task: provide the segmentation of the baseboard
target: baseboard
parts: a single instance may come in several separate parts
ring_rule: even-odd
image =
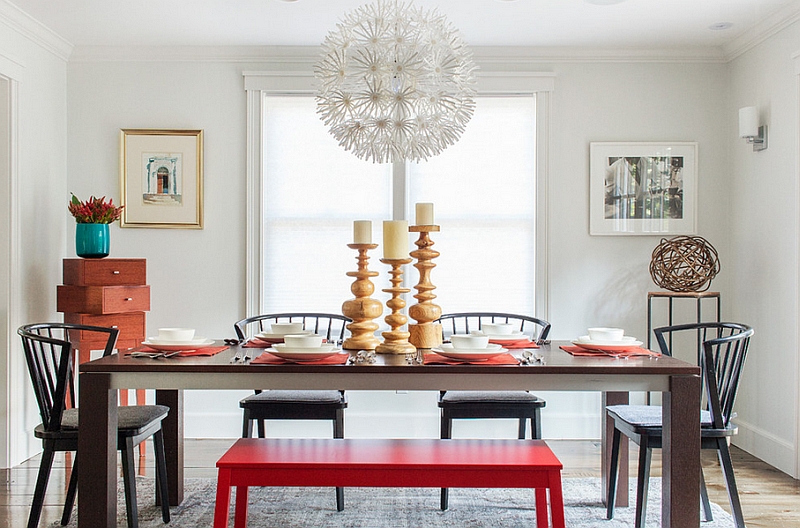
[[[750,423],[737,419],[735,421],[739,428],[739,434],[733,437],[732,443],[736,446],[795,478],[800,478],[797,473],[797,468],[795,464],[795,456],[796,446],[789,441],[778,437]]]

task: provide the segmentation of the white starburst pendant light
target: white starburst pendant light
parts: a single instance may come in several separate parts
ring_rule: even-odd
[[[440,153],[459,139],[474,112],[475,104],[476,68],[471,53],[458,31],[436,9],[426,11],[411,4],[388,0],[380,0],[349,12],[325,38],[322,56],[315,66],[315,75],[320,84],[317,99],[317,110],[330,132],[342,147],[360,158],[378,163],[425,160]]]

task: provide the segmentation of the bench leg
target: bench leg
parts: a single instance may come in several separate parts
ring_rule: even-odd
[[[246,528],[247,522],[248,496],[248,486],[236,486],[235,518],[234,516],[234,528]]]
[[[219,469],[218,473],[217,488],[213,528],[228,528],[228,518],[230,503],[230,492],[231,474],[230,470]]]
[[[536,516],[537,528],[549,528],[548,514],[547,493],[547,488],[536,488],[535,491]]]
[[[565,528],[565,518],[562,488],[562,484],[560,471],[552,471],[550,474],[550,507],[552,519],[552,524],[553,528]]]

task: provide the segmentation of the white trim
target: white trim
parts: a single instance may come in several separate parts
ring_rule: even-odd
[[[795,354],[795,381],[793,385],[795,392],[794,418],[795,422],[795,440],[793,448],[794,456],[794,478],[800,478],[800,355]],[[795,135],[794,139],[795,145],[795,167],[796,181],[800,173],[800,131],[800,50],[792,55],[796,77],[795,87],[797,100],[795,111]],[[795,281],[795,310],[800,304],[800,289],[798,289],[798,281]],[[800,326],[795,325],[795,343],[800,343]],[[796,195],[796,201],[795,212],[800,211],[800,195]],[[800,264],[800,252],[796,246],[795,262]],[[800,226],[800,222],[796,216],[796,225]],[[795,272],[800,277],[800,267]]]
[[[794,2],[783,7],[772,13],[760,21],[752,28],[727,45],[723,46],[725,62],[729,62],[740,56],[797,21],[800,20],[800,2]]]
[[[535,228],[536,238],[535,256],[536,258],[535,281],[534,285],[536,294],[535,303],[535,316],[550,321],[550,293],[551,283],[549,273],[550,264],[549,239],[550,228],[549,223],[549,191],[550,169],[549,158],[551,138],[551,128],[550,123],[552,100],[551,93],[549,91],[536,93],[536,163],[537,179],[536,224]]]
[[[246,175],[247,198],[246,203],[246,288],[245,292],[246,306],[246,317],[260,313],[260,309],[262,305],[263,280],[261,270],[261,261],[263,238],[262,225],[261,221],[263,204],[262,193],[262,132],[263,92],[259,90],[247,90]]]
[[[0,0],[0,21],[12,30],[33,42],[62,60],[68,61],[73,49],[73,45],[7,0]]]
[[[739,429],[738,434],[732,438],[732,443],[747,452],[755,455],[767,463],[783,471],[793,466],[796,459],[796,445],[792,442],[778,437],[769,432],[750,423],[738,419],[734,421]],[[793,474],[792,478],[798,478],[798,474]]]

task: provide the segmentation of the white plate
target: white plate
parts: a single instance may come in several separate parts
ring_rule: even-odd
[[[335,344],[327,344],[323,343],[320,347],[291,347],[283,343],[276,343],[272,347],[279,351],[284,352],[288,352],[292,353],[297,352],[301,353],[308,352],[327,352],[334,351],[338,350]]]
[[[194,340],[191,342],[180,343],[159,341],[155,342],[148,339],[141,344],[153,349],[161,351],[174,351],[195,350],[208,347],[214,345],[215,340],[200,338],[200,340]]]
[[[313,332],[304,330],[304,331],[297,332],[285,334],[278,334],[265,332],[257,333],[254,337],[262,339],[283,339],[287,335],[299,335],[312,334]]]
[[[167,345],[192,345],[200,343],[212,342],[214,341],[204,337],[196,337],[191,340],[187,341],[177,341],[167,340],[161,339],[157,337],[149,337],[145,339],[148,344]]]
[[[520,332],[521,333],[516,333],[509,335],[488,335],[490,341],[520,341],[526,339],[530,339],[530,336],[527,335]]]
[[[642,342],[633,337],[625,336],[622,340],[616,341],[594,341],[589,338],[589,336],[582,336],[575,340],[578,343],[582,343],[587,345],[600,346],[625,346],[632,347],[641,345]]]
[[[502,345],[498,344],[490,343],[484,348],[457,348],[452,345],[452,343],[443,343],[440,348],[445,351],[464,352],[495,352],[502,349]]]
[[[281,358],[299,362],[304,361],[313,361],[326,358],[340,353],[339,349],[334,348],[333,350],[322,351],[316,349],[309,351],[299,351],[295,350],[293,351],[279,350],[273,347],[267,349],[267,352]]]
[[[641,346],[643,342],[635,341],[616,342],[615,344],[591,343],[575,340],[574,339],[573,344],[590,351],[615,352],[619,352],[637,348]]]
[[[437,347],[432,349],[432,351],[445,357],[455,359],[473,361],[483,361],[507,352],[507,349],[501,347],[496,350],[489,350],[485,349],[473,351],[457,350],[450,348],[446,349],[442,347]]]

